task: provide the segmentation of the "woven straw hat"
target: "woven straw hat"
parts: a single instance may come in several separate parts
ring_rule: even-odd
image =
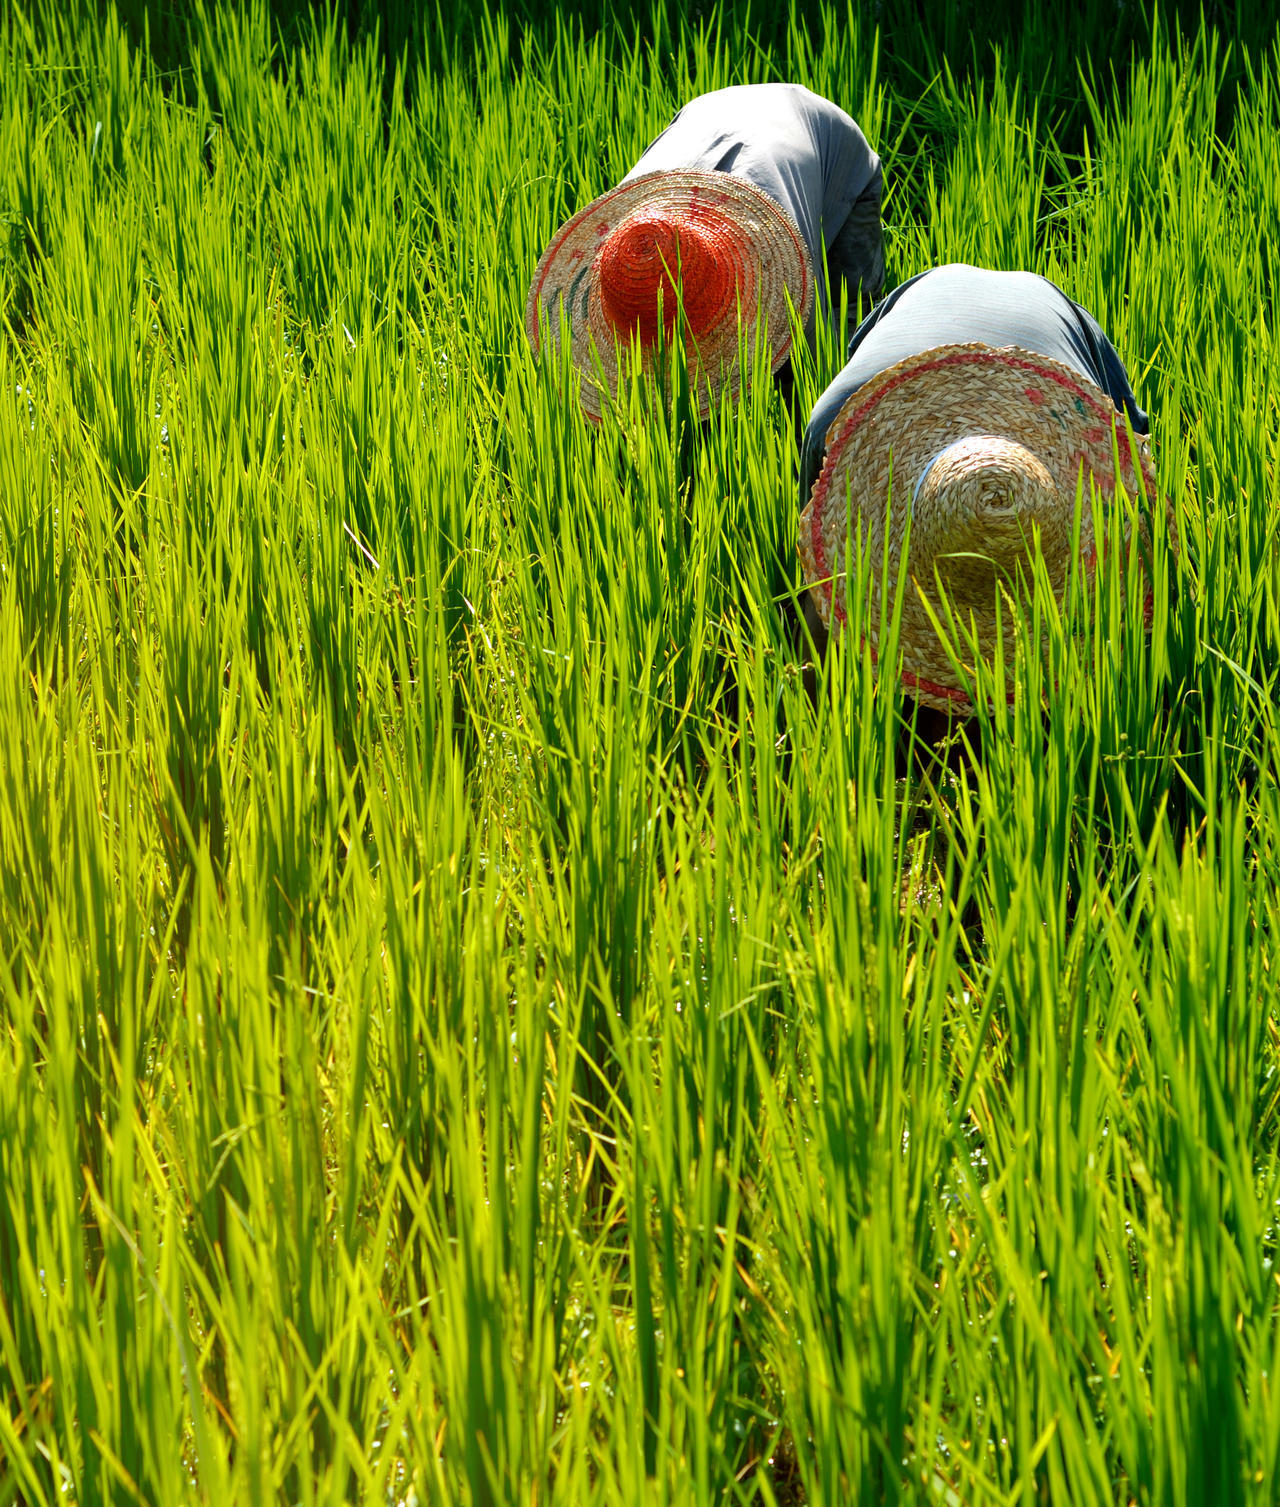
[[[936,607],[935,571],[961,621],[974,627],[985,654],[995,642],[997,597],[1013,588],[1020,562],[1029,578],[1035,533],[1055,587],[1060,594],[1068,575],[1077,485],[1083,468],[1085,489],[1091,476],[1102,497],[1113,497],[1117,486],[1113,441],[1120,458],[1119,481],[1129,495],[1157,495],[1147,441],[1136,436],[1140,482],[1122,423],[1109,395],[1069,367],[1021,348],[965,344],[934,348],[892,366],[852,393],[828,428],[826,461],[798,523],[800,563],[825,625],[846,620],[844,566],[847,528],[860,531],[869,566],[870,600],[862,622],[874,653],[877,646],[881,565],[886,547],[890,591],[896,581],[908,518],[911,525],[900,633],[904,686],[923,704],[964,714],[971,709],[921,598],[927,595]],[[1093,569],[1097,554],[1086,490],[1079,543],[1085,569]]]
[[[686,325],[690,378],[702,417],[725,389],[734,395],[740,386],[738,312],[753,326],[758,313],[775,371],[790,353],[787,295],[803,321],[807,320],[815,296],[809,251],[789,214],[763,190],[722,171],[658,171],[627,181],[593,201],[559,229],[537,265],[526,307],[526,328],[535,353],[541,348],[540,306],[550,338],[558,339],[561,305],[566,311],[585,412],[598,420],[602,403],[597,374],[616,392],[618,374],[617,341],[625,346],[638,335],[643,367],[649,369],[661,321],[670,336],[677,308],[675,281],[678,268]],[[600,367],[591,356],[593,338]]]

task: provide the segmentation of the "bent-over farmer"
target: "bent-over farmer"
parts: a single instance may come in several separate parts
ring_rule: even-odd
[[[562,307],[568,319],[574,363],[581,373],[583,409],[598,419],[603,400],[591,351],[592,337],[606,385],[617,383],[616,343],[637,339],[646,366],[662,329],[669,336],[674,325],[679,277],[691,374],[701,416],[726,392],[736,393],[746,373],[739,370],[739,311],[751,328],[759,317],[775,374],[790,356],[789,298],[811,339],[816,319],[839,309],[842,293],[852,308],[879,295],[884,278],[880,163],[856,123],[837,106],[794,83],[734,86],[697,97],[682,108],[618,186],[591,202],[559,228],[536,268],[526,307],[526,329],[536,352],[544,330],[557,339]]]
[[[881,566],[887,552],[888,580],[896,582],[910,518],[900,639],[903,687],[921,704],[948,716],[972,711],[921,598],[933,596],[936,571],[962,623],[976,627],[980,646],[994,642],[999,582],[1010,583],[1031,558],[1035,532],[1056,589],[1062,590],[1070,563],[1075,499],[1082,468],[1087,499],[1090,475],[1104,499],[1117,491],[1113,444],[1118,438],[1119,482],[1129,495],[1158,496],[1147,442],[1148,424],[1118,354],[1094,317],[1043,276],[953,264],[927,271],[901,285],[854,331],[847,363],[814,407],[802,444],[798,549],[810,597],[805,612],[816,639],[845,620],[845,539],[860,530],[870,578],[863,633],[876,650]],[[1087,569],[1097,556],[1088,506],[1081,519],[1080,548]],[[1137,440],[1132,449],[1125,431],[1125,417]]]

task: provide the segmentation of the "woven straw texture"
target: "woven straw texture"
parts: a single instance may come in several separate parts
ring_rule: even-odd
[[[688,365],[700,417],[726,392],[736,394],[741,384],[738,311],[753,330],[758,315],[774,371],[788,358],[791,343],[787,296],[804,322],[815,298],[809,254],[794,222],[783,208],[756,186],[722,172],[661,172],[644,175],[599,197],[560,227],[538,264],[526,303],[526,330],[536,353],[545,327],[549,340],[558,341],[562,308],[567,317],[584,410],[598,420],[604,398],[596,377],[615,392],[619,376],[618,349],[638,340],[642,367],[649,371],[661,323],[670,336],[677,304],[673,276],[678,271],[684,306]]]
[[[1035,533],[1059,596],[1068,578],[1076,488],[1083,467],[1086,501],[1090,475],[1103,499],[1114,497],[1117,484],[1113,442],[1120,456],[1119,482],[1129,495],[1157,496],[1147,441],[1136,436],[1139,479],[1123,425],[1108,395],[1069,367],[1027,350],[971,344],[935,348],[890,367],[850,396],[828,428],[826,460],[799,522],[799,552],[804,573],[825,624],[846,618],[844,568],[847,528],[859,535],[868,560],[869,595],[862,623],[874,653],[877,649],[881,565],[887,551],[889,590],[898,575],[909,518],[911,523],[900,636],[904,687],[926,705],[963,714],[971,709],[929,617],[923,597],[936,608],[935,570],[961,620],[975,628],[984,657],[995,643],[997,599],[1010,599],[1020,563],[1029,580]],[[1082,512],[1079,544],[1086,570],[1097,562],[1092,520],[1087,505]]]

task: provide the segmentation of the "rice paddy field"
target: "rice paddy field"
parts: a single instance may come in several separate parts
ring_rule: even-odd
[[[1280,53],[1268,14],[1093,2],[1076,7],[768,5],[328,10],[195,0],[190,6],[13,5],[0,21],[0,1503],[707,1504],[1274,1504],[1280,1497],[1280,733],[1280,412]],[[910,756],[911,713],[894,679],[891,612],[879,665],[846,634],[807,691],[796,636],[796,425],[767,379],[695,427],[679,357],[590,426],[564,363],[534,360],[522,327],[526,286],[555,225],[618,179],[684,98],[729,82],[798,79],[853,113],[884,160],[889,283],[947,260],[1043,271],[1100,318],[1148,410],[1181,548],[1156,528],[1150,630],[1118,537],[1092,585],[1075,574],[1059,604],[1041,571],[989,664],[945,628],[981,706],[974,758]],[[800,421],[841,361],[827,338],[797,359]]]

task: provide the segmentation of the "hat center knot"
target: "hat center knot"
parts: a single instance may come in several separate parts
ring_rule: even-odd
[[[986,595],[996,578],[1012,574],[1019,563],[1029,562],[1034,531],[1051,519],[1060,524],[1065,506],[1042,459],[1019,443],[999,435],[973,435],[953,443],[931,458],[917,480],[912,500],[913,528],[911,551],[915,568],[929,578],[935,565],[959,600]]]
[[[689,213],[675,214],[665,209],[647,209],[631,214],[603,241],[598,260],[599,296],[603,314],[619,335],[637,334],[644,348],[656,342],[660,321],[665,335],[670,337],[681,298],[689,330],[696,338],[723,317],[736,296],[737,284],[731,257],[725,254],[714,228],[700,223]]]

